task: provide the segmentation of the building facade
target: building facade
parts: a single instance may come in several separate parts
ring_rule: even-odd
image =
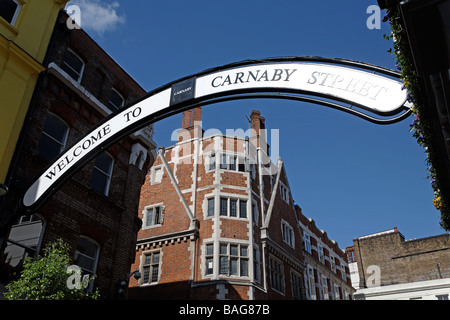
[[[69,0],[0,0],[0,87],[1,107],[0,128],[1,137],[0,142],[0,183],[8,186],[7,175],[31,99],[39,74],[45,70],[43,62],[58,13]]]
[[[327,233],[323,229],[319,229],[312,218],[305,218],[300,207],[296,204],[296,209],[303,240],[305,255],[305,279],[306,297],[311,300],[350,300],[355,290],[353,289],[350,276],[350,270],[345,251],[341,250],[336,241],[329,239]]]
[[[448,300],[450,293],[450,233],[418,239],[406,240],[396,227],[392,229],[377,233],[360,237],[354,239],[353,246],[347,248],[348,259],[356,273],[352,275],[353,285],[357,290],[354,295],[355,299],[361,300],[365,299],[370,300],[378,299],[387,300],[407,299]]]
[[[139,214],[143,224],[138,236],[135,261],[129,272],[140,271],[142,278],[130,280],[127,297],[133,299],[299,299],[315,298],[320,296],[307,296],[305,290],[305,259],[298,213],[294,205],[286,173],[281,159],[275,164],[269,161],[264,118],[256,110],[250,115],[251,131],[245,138],[220,134],[204,137],[201,125],[201,108],[183,112],[182,127],[178,132],[178,141],[174,146],[159,149],[158,156],[147,176],[141,191]]]
[[[133,260],[137,233],[142,224],[137,213],[140,190],[145,174],[155,158],[155,144],[152,139],[154,126],[146,127],[108,148],[94,160],[83,167],[56,192],[39,210],[31,215],[20,216],[16,209],[26,186],[52,162],[58,155],[77,141],[107,115],[138,99],[145,94],[145,90],[128,74],[82,29],[71,29],[67,27],[67,13],[61,11],[56,24],[45,62],[46,70],[41,75],[34,93],[27,125],[22,132],[22,141],[16,152],[17,156],[11,175],[11,187],[2,209],[2,217],[10,217],[10,234],[3,242],[2,259],[3,267],[20,269],[21,264],[26,256],[36,256],[47,242],[61,239],[70,245],[74,263],[80,266],[85,273],[96,276],[93,286],[98,287],[102,297],[109,299],[118,298],[117,291],[120,281],[126,280],[129,267]]]

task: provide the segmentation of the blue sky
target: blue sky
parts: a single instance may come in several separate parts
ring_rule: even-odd
[[[381,29],[369,29],[365,23],[372,14],[365,12],[370,5],[377,5],[376,0],[321,1],[278,0],[212,1],[203,0],[181,1],[142,1],[73,0],[68,4],[78,4],[81,9],[81,26],[145,89],[149,91],[174,80],[214,67],[241,60],[285,56],[316,56],[351,59],[394,69],[395,63],[392,56],[386,52],[392,43],[384,41],[383,34],[390,32],[388,23],[381,23]],[[226,128],[247,130],[247,117],[254,110],[259,110],[266,119],[267,129],[280,129],[280,155],[285,164],[293,197],[306,216],[314,219],[318,227],[322,229],[344,249],[357,237],[397,227],[406,239],[420,238],[444,233],[439,224],[439,213],[432,204],[433,192],[427,174],[424,150],[418,145],[409,130],[412,118],[387,126],[376,125],[348,114],[321,106],[300,102],[276,100],[242,100],[203,107],[202,116],[204,129],[216,128],[225,133]],[[181,114],[156,123],[154,140],[160,145],[168,146],[174,143],[171,139],[172,132],[181,126]]]

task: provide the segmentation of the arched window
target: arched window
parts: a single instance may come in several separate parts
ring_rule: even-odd
[[[48,114],[45,121],[41,137],[38,148],[38,154],[50,161],[60,154],[64,149],[66,145],[69,129],[67,125],[61,120],[57,117],[51,114]]]
[[[115,89],[112,89],[110,93],[108,104],[108,106],[107,106],[110,110],[114,112],[115,111],[122,108],[124,106],[124,102],[125,100],[122,95],[118,93]]]
[[[71,77],[77,82],[79,83],[81,82],[81,78],[84,70],[84,63],[82,59],[70,49],[67,49],[64,58],[61,68]]]

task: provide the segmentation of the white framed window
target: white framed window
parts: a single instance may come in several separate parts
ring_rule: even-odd
[[[93,240],[86,237],[80,237],[77,242],[77,245],[75,251],[74,264],[78,266],[82,269],[83,275],[88,274],[90,280],[95,274],[96,270],[99,256],[100,246]],[[91,292],[93,288],[94,281],[91,281],[89,285],[88,290]]]
[[[248,269],[249,263],[248,245],[244,244],[228,243],[219,243],[219,273],[222,275],[244,277],[248,277],[249,275]]]
[[[325,300],[329,300],[329,293],[328,284],[326,276],[322,275],[322,282],[323,298]]]
[[[215,216],[215,198],[213,197],[211,198],[207,198],[207,216],[210,217]]]
[[[311,242],[310,235],[304,231],[304,247],[305,251],[311,254],[312,250],[311,252]]]
[[[205,245],[205,275],[212,275],[214,272],[214,244],[210,243]]]
[[[151,181],[151,185],[161,183],[163,177],[164,171],[164,169],[162,165],[160,166],[152,167],[151,171],[151,175],[150,179]]]
[[[331,253],[330,255],[330,263],[331,271],[336,272],[336,269],[335,256],[334,257]]]
[[[295,247],[294,242],[294,233],[293,229],[287,221],[283,220],[282,219],[281,225],[281,229],[282,237],[283,241],[293,248]]]
[[[113,112],[120,109],[124,106],[125,100],[123,96],[116,90],[115,89],[111,89],[111,90],[108,101],[107,107]]]
[[[114,160],[111,156],[104,152],[97,157],[94,163],[94,167],[92,175],[92,188],[102,193],[107,196],[109,194],[109,190],[112,174],[114,164]]]
[[[235,218],[241,218],[246,219],[247,217],[247,200],[224,197],[222,197],[224,196],[220,197],[220,208],[219,212],[220,216],[232,217]]]
[[[289,203],[289,191],[287,187],[282,183],[280,183],[280,193],[282,198],[285,202]]]
[[[284,266],[282,262],[277,259],[276,259],[272,257],[269,258],[270,276],[270,280],[272,288],[273,289],[283,294],[285,293],[285,283],[284,270]]]
[[[219,168],[225,170],[241,172],[246,172],[246,161],[244,156],[238,156],[233,154],[229,154],[221,153],[223,154],[215,155],[214,158],[214,162],[211,157],[210,164],[210,170],[212,170],[216,168],[216,164],[219,159]],[[214,163],[214,165],[211,164]]]
[[[61,68],[72,78],[77,82],[80,84],[85,65],[82,59],[73,51],[69,48],[66,52],[64,56],[63,62]]]
[[[19,1],[15,0],[0,0],[0,16],[13,26],[14,26],[20,11],[22,5]]]
[[[318,244],[318,258],[320,262],[324,263],[324,249],[322,245]]]
[[[333,282],[334,294],[334,299],[336,300],[340,300],[341,298],[340,299],[339,287],[335,284]]]
[[[146,206],[143,212],[143,229],[147,228],[162,225],[164,218],[164,208],[163,204],[154,204],[156,205]]]
[[[50,161],[57,157],[65,148],[69,131],[69,127],[59,118],[52,114],[48,114],[45,121],[42,131],[42,135],[39,141],[38,150],[38,154],[46,159]]]
[[[159,273],[160,267],[160,263],[161,261],[160,256],[161,256],[160,251],[154,251],[150,252],[144,253],[144,257],[142,267],[142,280],[141,284],[153,284],[158,283],[159,279],[160,271]]]
[[[306,270],[307,274],[306,276],[307,282],[307,290],[308,296],[310,300],[316,300],[315,281],[314,273],[314,269],[312,268],[309,264]]]

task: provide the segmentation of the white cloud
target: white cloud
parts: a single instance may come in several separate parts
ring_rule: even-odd
[[[67,9],[71,6],[78,6],[80,10],[79,15],[79,19],[81,23],[78,23],[84,30],[91,30],[101,34],[107,31],[111,31],[126,21],[125,16],[120,14],[118,11],[120,6],[117,0],[108,4],[104,1],[98,0],[73,0],[68,3]],[[67,12],[71,15],[71,12]],[[77,20],[75,15],[74,18]]]

